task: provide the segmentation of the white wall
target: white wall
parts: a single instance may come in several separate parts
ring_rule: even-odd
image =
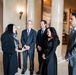
[[[40,24],[42,13],[42,0],[35,0],[35,20],[33,21],[35,21],[34,25],[35,23],[34,27],[37,32],[40,28]]]
[[[26,28],[26,24],[25,26],[26,22],[26,16],[25,18],[26,15],[25,13],[26,7],[25,3],[26,5],[26,0],[3,0],[3,4],[4,2],[3,7],[3,31],[5,31],[6,26],[10,23],[12,23],[16,25],[18,29],[17,28],[18,34],[18,38],[20,41],[21,35],[22,30]],[[18,6],[19,8],[23,8],[24,10],[21,20],[19,20],[19,13],[17,11]]]
[[[76,4],[73,3],[69,0],[64,0],[64,8],[69,9],[76,9]],[[75,1],[75,3],[76,3],[76,2]]]
[[[0,37],[1,39],[1,35],[3,31],[3,5],[0,1]],[[0,47],[1,45],[1,40],[0,42]]]

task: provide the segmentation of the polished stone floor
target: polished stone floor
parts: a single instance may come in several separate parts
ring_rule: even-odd
[[[58,63],[58,75],[68,75],[68,72],[67,61],[64,60],[64,57],[66,49],[66,45],[63,45],[63,50],[62,48],[63,56],[63,60],[59,62]],[[35,52],[35,58],[34,67],[35,71],[34,69],[34,75],[37,75],[35,74],[38,70],[38,62],[37,55],[38,57],[37,52]],[[3,75],[3,69],[2,56],[2,52],[0,52],[0,75]],[[28,63],[28,68],[25,74],[23,75],[30,75],[29,72],[29,60]],[[18,69],[18,73],[14,74],[17,75],[21,75],[21,69]]]

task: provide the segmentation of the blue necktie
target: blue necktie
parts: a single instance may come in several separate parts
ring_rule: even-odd
[[[44,32],[44,30],[41,30],[41,34],[45,33]]]
[[[29,28],[28,31],[27,30],[28,33],[28,37],[30,33],[30,32]]]
[[[74,28],[71,33],[74,33],[75,32]]]

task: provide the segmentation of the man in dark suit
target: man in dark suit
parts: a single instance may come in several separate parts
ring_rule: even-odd
[[[21,41],[22,45],[22,46],[27,50],[23,52],[23,67],[22,74],[24,74],[27,68],[27,58],[29,54],[30,64],[30,75],[33,75],[34,67],[34,53],[35,49],[36,35],[36,31],[31,28],[32,24],[32,21],[30,20],[28,20],[27,24],[27,28],[26,29],[22,31]]]
[[[76,75],[76,13],[72,13],[72,15],[70,19],[71,26],[73,27],[73,28],[70,34],[68,43],[67,47],[67,51],[66,54],[65,59],[68,60],[68,69],[69,73],[68,71],[69,75]]]
[[[40,69],[42,62],[42,53],[44,45],[45,40],[47,36],[47,32],[46,28],[47,22],[45,20],[41,20],[41,24],[40,27],[41,27],[37,34],[36,44],[38,55],[39,67],[39,71],[35,74],[40,74]]]

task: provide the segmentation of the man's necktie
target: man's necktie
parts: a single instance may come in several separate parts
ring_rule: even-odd
[[[74,28],[71,33],[74,33],[75,32]]]
[[[29,37],[30,32],[29,28],[27,31]]]
[[[44,31],[45,30],[41,30],[41,34],[43,35]]]

